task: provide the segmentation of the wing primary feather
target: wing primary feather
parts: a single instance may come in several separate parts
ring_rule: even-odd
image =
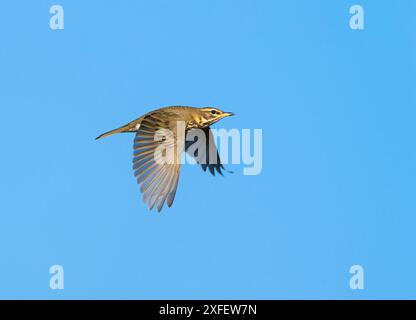
[[[173,164],[160,161],[166,159],[162,159],[164,151],[156,154],[156,149],[164,143],[165,148],[173,147],[176,152],[176,133],[175,128],[170,128],[170,124],[166,119],[154,114],[150,114],[143,119],[136,133],[133,146],[134,150],[133,155],[133,170],[142,193],[144,202],[148,204],[150,210],[157,206],[158,213],[161,211],[165,203],[170,207],[174,200],[176,193],[178,184],[180,167],[180,154],[174,153],[175,157],[175,161]],[[159,129],[172,129],[174,135],[172,140],[164,139],[160,141],[154,140],[155,134]]]

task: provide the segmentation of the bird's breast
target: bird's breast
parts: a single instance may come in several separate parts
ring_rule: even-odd
[[[199,127],[197,122],[194,120],[189,120],[186,124],[186,129],[192,129],[197,128]]]

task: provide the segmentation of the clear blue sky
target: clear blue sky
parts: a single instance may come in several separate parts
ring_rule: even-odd
[[[23,1],[1,0],[0,5],[0,99],[1,113],[0,298],[268,298],[416,298],[416,210],[415,41],[416,3],[411,0],[392,1],[276,1],[189,1]],[[214,178],[189,164],[183,168],[174,205],[159,215],[146,209],[131,171],[132,135],[122,135],[95,142],[96,135],[128,122],[153,109],[174,104],[200,106],[218,106],[239,115],[216,124],[216,128],[263,128],[263,170],[260,176],[243,176],[242,165],[230,166],[236,173]],[[360,3],[365,9],[365,31],[354,31],[349,28],[349,6]],[[65,8],[65,30],[51,31],[49,27],[49,6],[58,3]],[[349,266],[361,264],[365,271],[365,291],[349,289]],[[49,289],[49,267],[55,263],[65,267],[64,291]]]

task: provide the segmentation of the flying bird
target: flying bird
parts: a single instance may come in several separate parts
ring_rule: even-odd
[[[230,112],[225,112],[213,107],[200,108],[181,106],[172,106],[154,110],[123,126],[105,133],[95,138],[98,139],[119,133],[135,132],[133,160],[133,170],[143,196],[143,201],[148,204],[150,211],[156,206],[159,213],[162,209],[165,202],[170,208],[173,203],[177,189],[181,165],[181,157],[184,150],[198,162],[204,171],[209,170],[213,176],[217,172],[222,175],[225,169],[221,162],[210,127],[214,123],[226,117],[234,115]],[[160,161],[162,155],[166,155],[168,151],[160,152],[162,146],[169,148],[174,161]],[[202,133],[202,137],[188,141],[187,137],[189,133]],[[181,136],[183,130],[185,137]]]

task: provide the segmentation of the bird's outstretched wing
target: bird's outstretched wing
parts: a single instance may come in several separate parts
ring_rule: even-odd
[[[187,137],[194,136],[194,140],[188,141],[185,142],[185,150],[190,156],[194,157],[201,166],[204,172],[208,168],[211,174],[215,177],[215,171],[222,175],[223,175],[222,170],[230,172],[226,170],[221,162],[219,154],[214,141],[214,137],[209,127],[202,129],[192,129],[187,132]],[[193,130],[198,130],[203,133],[205,139],[198,138],[198,134],[193,132]]]
[[[160,213],[165,201],[170,208],[174,200],[178,184],[180,169],[180,161],[181,153],[176,149],[177,141],[177,129],[168,122],[153,114],[149,114],[143,119],[137,132],[134,141],[133,168],[136,179],[140,186],[140,189],[143,194],[143,201],[148,204],[150,211],[157,203],[157,209]],[[175,161],[162,161],[161,157],[165,156],[169,147]],[[161,137],[161,140],[155,141],[155,135],[166,129],[169,129],[165,137]],[[160,148],[165,149],[165,154],[162,153]]]

